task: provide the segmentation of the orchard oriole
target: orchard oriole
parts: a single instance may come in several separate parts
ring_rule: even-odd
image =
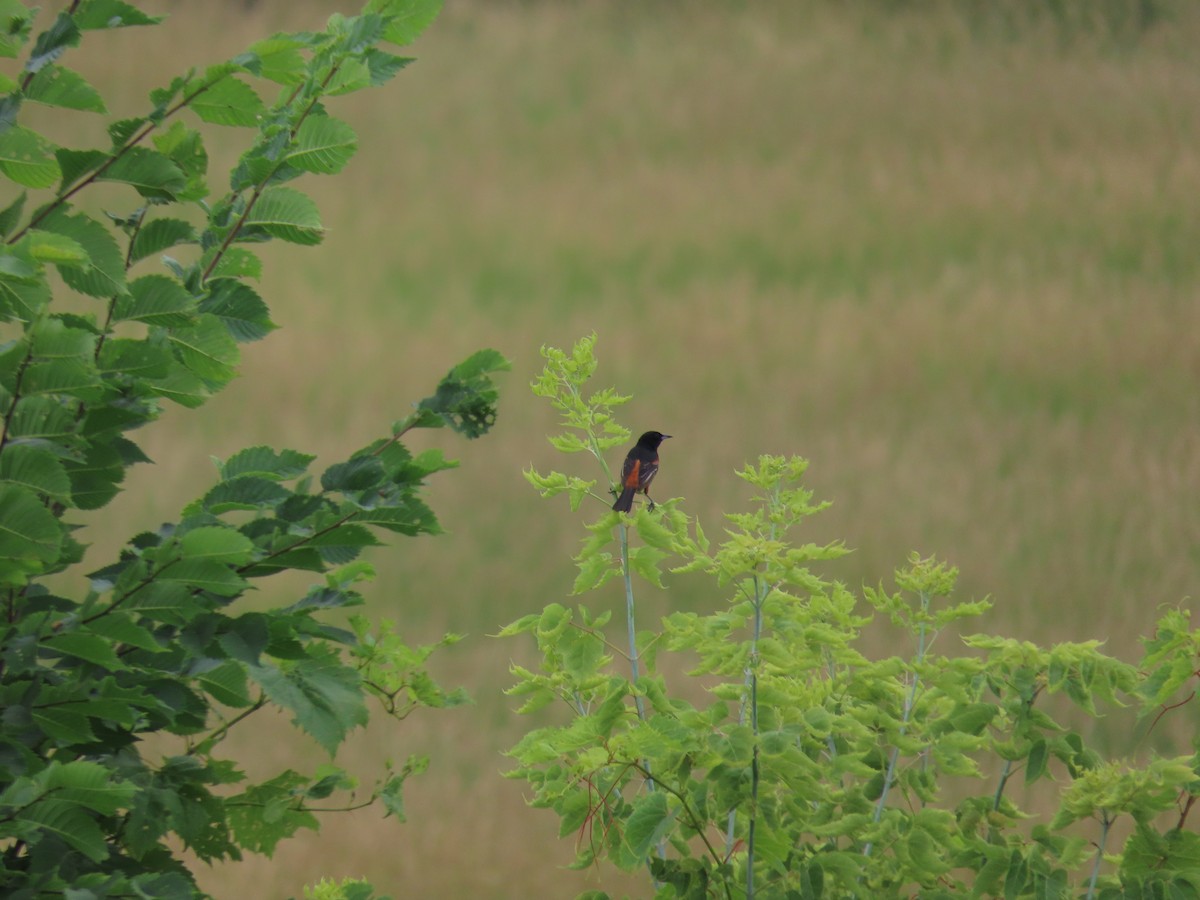
[[[651,511],[655,504],[649,497],[648,490],[650,483],[659,469],[659,458],[658,449],[664,439],[672,437],[657,431],[649,431],[641,435],[636,444],[628,453],[624,461],[621,484],[622,490],[612,508],[620,512],[631,512],[634,495],[639,491],[646,495]]]

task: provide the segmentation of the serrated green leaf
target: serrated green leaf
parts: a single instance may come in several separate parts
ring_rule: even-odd
[[[395,76],[399,71],[414,62],[413,58],[399,56],[371,47],[363,54],[370,76],[370,82],[372,86],[379,86],[385,83]]]
[[[25,91],[25,95],[28,100],[48,105],[76,110],[103,113],[107,112],[104,102],[99,92],[77,73],[64,67],[56,65],[43,68],[31,79]]]
[[[248,680],[245,669],[242,665],[234,661],[230,661],[197,676],[197,681],[204,690],[220,703],[235,708],[242,708],[252,705],[248,690]]]
[[[260,98],[250,86],[229,74],[224,74],[216,77],[187,105],[204,121],[213,124],[240,127],[255,126],[266,110]],[[201,85],[188,85],[186,90],[189,94]],[[214,73],[211,69],[206,78],[214,78]]]
[[[77,150],[59,147],[55,151],[55,157],[59,165],[61,174],[60,192],[64,192],[85,176],[93,172],[111,159],[110,154],[97,150]]]
[[[74,706],[62,706],[34,707],[30,710],[30,716],[45,735],[65,745],[90,743],[95,740],[95,734],[84,711]]]
[[[51,187],[58,181],[61,175],[59,164],[54,154],[55,146],[36,132],[19,125],[12,125],[0,133],[0,170],[13,181],[22,186],[39,189]]]
[[[84,30],[110,29],[133,26],[152,25],[162,22],[165,17],[149,15],[121,0],[83,0],[73,17],[79,29]]]
[[[128,294],[118,298],[113,310],[113,322],[136,321],[166,328],[179,328],[192,322],[196,311],[195,299],[177,280],[165,275],[152,274],[139,277],[128,284]]]
[[[663,588],[662,575],[660,568],[661,561],[666,558],[666,554],[656,548],[648,546],[642,546],[631,550],[629,556],[630,569],[657,587]]]
[[[184,174],[172,160],[160,152],[143,147],[129,147],[97,176],[97,180],[129,184],[142,196],[150,199],[175,200],[188,184]]]
[[[212,393],[207,385],[196,375],[172,359],[172,367],[169,374],[161,378],[147,379],[146,386],[154,393],[187,408],[196,408],[204,404]]]
[[[285,85],[294,85],[303,82],[305,69],[305,60],[300,50],[303,44],[289,35],[278,35],[259,41],[251,45],[248,52],[254,54],[258,61],[258,73],[260,77]]]
[[[125,667],[116,654],[110,641],[94,633],[75,631],[53,636],[42,641],[42,646],[53,653],[75,657],[113,671],[123,670]]]
[[[82,461],[72,459],[63,462],[72,484],[72,502],[78,508],[88,510],[99,509],[108,503],[119,491],[119,485],[124,479],[125,465],[118,451],[113,445],[96,443],[89,446],[84,452]]]
[[[71,215],[60,209],[43,219],[40,228],[71,238],[84,248],[91,262],[91,266],[59,266],[58,270],[64,282],[77,291],[86,295],[106,298],[122,294],[125,289],[125,275],[124,258],[111,232],[97,221],[81,213]]]
[[[378,13],[387,17],[387,23],[384,33],[384,38],[393,43],[403,46],[411,43],[433,23],[442,8],[442,0],[372,0],[367,4],[366,13]]]
[[[246,590],[248,586],[247,582],[225,564],[207,559],[184,559],[164,567],[156,575],[157,580],[166,583],[177,583],[185,585],[191,589],[207,591],[221,596],[232,597]]]
[[[70,492],[70,482],[60,460],[50,451],[37,447],[17,444],[6,446],[0,457],[0,481],[14,484],[59,501],[68,500]]]
[[[623,846],[625,858],[634,862],[644,860],[649,857],[652,849],[662,838],[673,824],[674,817],[669,813],[665,791],[656,791],[636,798],[633,802],[633,809],[625,823]]]
[[[15,815],[18,824],[23,825],[22,834],[29,843],[37,843],[39,831],[45,831],[54,835],[66,844],[97,863],[108,857],[108,849],[103,833],[95,821],[78,805],[64,800],[46,799],[24,809]]]
[[[74,240],[66,236],[39,230],[31,230],[27,235],[29,242],[28,247],[33,258],[43,263],[68,266],[90,265],[90,259],[82,246]]]
[[[61,765],[53,764],[45,771],[45,786],[56,798],[77,804],[102,814],[111,815],[128,805],[136,790],[134,786],[113,780],[113,773],[107,766],[90,761],[78,760]]]
[[[57,559],[62,543],[62,529],[58,520],[37,495],[25,487],[9,483],[0,485],[0,559],[5,560],[49,564]]]
[[[21,390],[28,396],[35,396],[45,394],[67,395],[89,400],[99,397],[103,392],[98,372],[91,363],[81,360],[54,360],[33,363],[26,368]]]
[[[0,5],[0,15],[6,27],[0,29],[0,58],[15,58],[28,40],[30,33],[31,20],[35,12],[17,0],[4,0]]]
[[[251,476],[244,476],[223,481],[207,492],[201,502],[204,509],[213,514],[219,515],[232,510],[254,510],[273,507],[292,495],[290,491],[275,482],[266,478]]]
[[[274,237],[293,243],[304,245],[315,245],[323,239],[324,231],[316,205],[307,195],[293,189],[284,187],[274,187],[266,189],[246,218],[246,225],[258,229]]]
[[[141,227],[135,235],[130,252],[131,262],[136,262],[149,256],[178,245],[195,242],[197,236],[195,230],[191,224],[180,219],[162,218],[152,220]]]
[[[286,449],[278,452],[267,446],[255,446],[238,452],[219,466],[223,481],[247,475],[253,475],[278,481],[294,479],[304,474],[316,456]]]
[[[244,247],[229,247],[224,252],[207,278],[210,282],[219,279],[231,278],[235,279],[248,278],[260,279],[262,275],[262,261],[253,253]],[[206,255],[204,265],[211,261],[211,256]],[[214,254],[219,251],[215,249],[210,253]]]
[[[225,383],[234,376],[234,368],[241,356],[236,343],[222,322],[214,316],[207,314],[199,314],[194,325],[184,328],[176,328],[169,332],[167,338],[183,365],[206,381]]]
[[[368,718],[357,672],[341,664],[332,654],[324,657],[301,660],[283,670],[269,665],[252,667],[249,674],[264,690],[273,702],[291,711],[294,715],[293,722],[312,737],[332,755],[351,729],[366,724]]]
[[[333,174],[340,171],[357,150],[357,135],[348,124],[328,116],[311,115],[303,121],[285,157],[287,163],[301,170],[318,174]]]
[[[240,565],[249,561],[254,548],[253,541],[232,527],[204,526],[189,531],[180,538],[180,549],[184,559],[202,558],[224,563]]]
[[[128,613],[118,611],[100,617],[89,623],[88,628],[93,632],[100,635],[115,644],[123,644],[153,653],[163,652],[167,649],[159,643],[151,632],[134,621]]]
[[[98,370],[102,372],[118,372],[132,378],[155,379],[165,377],[174,363],[174,359],[165,347],[145,340],[110,338],[101,349],[97,365]]]
[[[69,326],[60,319],[50,318],[38,322],[32,332],[32,357],[42,360],[52,359],[73,360],[92,356],[97,338],[93,332]]]
[[[201,302],[199,309],[220,319],[236,342],[248,342],[260,340],[277,327],[271,320],[267,306],[255,290],[245,283],[229,278],[215,280],[211,294]]]
[[[7,238],[15,229],[22,215],[27,196],[27,192],[21,191],[16,196],[0,213],[0,237]]]

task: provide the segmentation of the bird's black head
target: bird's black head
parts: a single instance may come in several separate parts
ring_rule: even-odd
[[[658,431],[649,431],[642,434],[637,443],[642,446],[652,450],[656,450],[664,440],[671,437]]]

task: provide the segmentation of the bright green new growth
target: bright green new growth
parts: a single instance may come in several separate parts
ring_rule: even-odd
[[[1200,839],[1186,824],[1200,792],[1200,753],[1173,758],[1107,759],[1086,744],[1086,735],[1060,724],[1065,702],[1089,717],[1125,703],[1159,716],[1194,678],[1200,635],[1183,610],[1167,611],[1137,668],[1102,654],[1097,641],[1049,647],[982,634],[965,637],[966,655],[938,645],[947,627],[987,612],[989,602],[952,602],[957,570],[916,554],[894,576],[896,591],[866,588],[861,598],[823,574],[845,551],[841,544],[801,543],[795,535],[821,509],[801,482],[808,463],[799,458],[764,457],[736,474],[753,488],[751,511],[727,516],[724,542],[713,546],[675,498],[632,519],[638,545],[624,552],[627,526],[592,482],[574,475],[525,473],[545,497],[567,492],[574,511],[589,497],[604,502],[577,558],[576,593],[597,589],[617,575],[635,575],[660,587],[667,572],[704,571],[727,600],[715,613],[673,612],[654,631],[632,629],[632,587],[627,587],[634,673],[628,678],[612,665],[620,652],[605,632],[611,614],[553,604],[510,625],[504,635],[532,634],[543,659],[537,671],[514,666],[521,713],[557,706],[564,718],[528,733],[509,753],[518,765],[511,773],[534,787],[533,805],[557,812],[563,836],[574,835],[581,868],[605,857],[623,869],[649,868],[659,897],[1184,897],[1200,892]],[[571,432],[551,440],[560,450],[591,450],[612,482],[602,452],[629,438],[609,412],[626,399],[606,390],[586,397],[585,383],[596,370],[592,337],[567,352],[545,348],[546,367],[533,389],[556,405]],[[910,653],[874,659],[862,650],[863,630],[874,617],[886,620]],[[1049,816],[1020,808],[1011,787],[1018,772],[1053,800]],[[1125,846],[1113,846],[1113,824],[1127,825]],[[681,670],[697,683],[680,689]]]
[[[59,147],[17,122],[27,101],[96,114],[106,110],[98,91],[60,61],[89,32],[158,22],[120,0],[73,1],[34,38],[34,10],[6,0],[0,56],[28,55],[17,78],[0,77],[0,173],[24,189],[0,210],[0,598],[0,885],[5,896],[187,898],[199,893],[178,848],[208,863],[266,852],[301,828],[318,828],[317,811],[380,803],[385,814],[404,819],[402,785],[427,762],[413,757],[363,789],[349,773],[329,763],[308,774],[287,769],[257,784],[221,752],[223,739],[267,706],[281,710],[332,757],[350,733],[368,721],[370,700],[398,719],[417,707],[449,707],[466,701],[461,691],[444,691],[424,671],[428,655],[458,638],[412,649],[391,626],[351,616],[349,630],[326,616],[363,603],[359,588],[374,572],[359,556],[385,533],[437,534],[438,522],[420,497],[426,478],[456,464],[433,450],[414,456],[401,441],[411,429],[449,427],[473,439],[489,431],[496,414],[492,374],[508,365],[496,351],[482,350],[452,369],[434,392],[380,438],[321,471],[310,471],[313,455],[258,445],[216,461],[217,482],[170,523],[132,538],[116,560],[91,572],[86,597],[56,596],[43,579],[81,564],[85,548],[73,537],[84,511],[101,509],[116,495],[129,465],[149,461],[127,434],[158,419],[165,401],[196,408],[232,380],[243,347],[276,327],[252,282],[262,270],[253,246],[274,239],[311,246],[324,236],[316,205],[293,185],[304,174],[336,174],[356,151],[356,134],[326,109],[337,96],[385,83],[410,61],[381,47],[411,42],[438,12],[439,0],[370,0],[361,16],[333,15],[324,30],[272,36],[228,62],[182,76],[152,94],[144,116],[110,122],[108,147]],[[189,114],[202,123],[244,129],[249,141],[222,195],[210,196],[205,145]],[[318,582],[295,601],[260,612],[239,601],[263,579],[288,569],[313,572]],[[101,219],[77,205],[99,181],[128,185],[130,207]],[[314,896],[368,897],[369,885],[314,888]],[[66,311],[63,287],[83,297]]]

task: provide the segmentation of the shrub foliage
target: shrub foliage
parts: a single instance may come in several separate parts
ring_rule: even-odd
[[[508,365],[495,351],[481,351],[452,369],[436,390],[380,438],[317,472],[311,454],[256,445],[217,462],[216,482],[169,523],[131,538],[117,559],[73,579],[85,559],[77,528],[116,496],[128,467],[149,461],[130,435],[157,419],[166,404],[196,408],[232,380],[243,348],[276,327],[254,284],[262,269],[255,246],[269,240],[316,245],[324,236],[317,206],[294,185],[301,176],[339,173],[356,150],[356,132],[327,109],[338,96],[386,83],[410,61],[385,47],[409,44],[439,11],[432,0],[372,0],[357,17],[333,16],[323,30],[267,37],[236,57],[151,91],[144,115],[110,122],[104,147],[63,147],[21,123],[26,104],[41,104],[69,114],[106,115],[101,92],[65,64],[73,47],[112,28],[153,26],[158,20],[119,0],[72,0],[35,35],[35,11],[13,0],[0,0],[0,55],[22,61],[16,77],[0,76],[0,173],[16,188],[0,212],[0,701],[0,888],[5,897],[190,897],[198,892],[177,848],[209,862],[271,851],[281,839],[317,824],[316,808],[344,805],[335,795],[356,786],[350,774],[330,763],[310,773],[285,770],[256,783],[222,753],[222,741],[268,706],[281,710],[332,757],[349,733],[367,721],[370,700],[398,718],[417,706],[449,706],[465,698],[432,682],[423,665],[435,647],[408,647],[390,625],[347,614],[373,570],[358,557],[384,534],[422,535],[440,530],[420,491],[428,476],[455,465],[436,450],[413,455],[401,440],[411,429],[447,426],[472,438],[488,432],[496,412],[491,374]],[[204,136],[214,124],[248,138],[223,194],[211,193]],[[290,569],[313,573],[318,583],[286,604],[264,608],[246,597],[265,579]],[[380,802],[387,814],[403,817],[402,785],[425,761],[412,758],[383,774],[356,802]],[[101,183],[122,208],[97,212],[92,197]],[[71,583],[87,585],[81,596],[65,596]]]
[[[805,459],[765,456],[736,474],[753,492],[750,510],[727,515],[720,544],[711,541],[675,498],[625,516],[611,511],[613,479],[604,454],[630,441],[613,411],[628,399],[609,389],[586,393],[596,365],[593,336],[568,351],[544,348],[545,369],[532,386],[561,413],[566,431],[550,440],[558,450],[592,457],[603,477],[529,471],[526,478],[545,496],[567,495],[573,511],[599,500],[577,560],[576,595],[615,581],[625,589],[627,642],[614,640],[607,628],[612,613],[554,603],[509,625],[506,635],[532,635],[541,656],[539,668],[514,667],[521,712],[556,709],[556,722],[533,729],[509,752],[517,764],[511,775],[530,782],[535,806],[552,809],[576,844],[579,867],[606,859],[627,870],[645,869],[662,897],[1137,897],[1196,897],[1200,891],[1200,838],[1188,822],[1200,793],[1200,754],[1109,758],[1092,745],[1093,729],[1069,726],[1128,704],[1155,721],[1196,683],[1200,636],[1182,609],[1165,611],[1137,666],[1107,656],[1096,641],[1045,646],[981,633],[967,635],[956,653],[947,634],[988,610],[988,601],[953,601],[955,568],[915,554],[894,575],[895,588],[866,588],[860,596],[825,574],[846,548],[802,541],[804,523],[823,508],[804,486]],[[651,630],[635,625],[635,595],[642,585],[663,588],[667,572],[704,572],[726,600],[711,612],[674,611]],[[870,655],[862,634],[873,617],[891,629],[896,655]]]

